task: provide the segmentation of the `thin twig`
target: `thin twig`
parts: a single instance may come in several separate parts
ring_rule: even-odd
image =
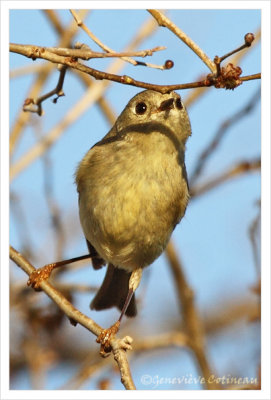
[[[172,331],[172,332],[162,334],[144,338],[140,340],[135,341],[133,345],[133,350],[136,352],[155,350],[160,348],[169,347],[173,346],[182,348],[188,345],[189,339],[186,333],[177,331],[176,332]]]
[[[219,128],[210,142],[201,153],[198,158],[197,164],[194,169],[189,178],[189,182],[191,187],[195,184],[194,183],[199,177],[210,156],[211,156],[220,143],[225,134],[228,130],[233,125],[238,122],[244,117],[250,115],[251,112],[258,103],[260,99],[260,87],[251,97],[247,103],[239,110],[230,117],[224,120],[221,124]]]
[[[132,52],[113,52],[107,53],[95,52],[89,49],[81,48],[72,49],[66,48],[49,47],[45,47],[45,49],[52,53],[62,56],[78,58],[83,60],[87,60],[101,58],[121,58],[129,56],[130,57],[141,57],[152,56],[154,53],[165,49],[164,45],[155,47],[156,48]]]
[[[90,30],[84,23],[82,20],[75,11],[71,9],[70,11],[76,23],[80,28],[84,30],[87,35],[101,48],[108,53],[117,53],[99,40]],[[139,62],[129,57],[132,57],[130,56],[121,56],[123,61],[125,61],[135,66],[139,65],[159,69],[166,69],[165,64],[162,66],[143,62]]]
[[[36,59],[38,58],[45,59],[53,63],[62,64],[66,66],[88,74],[99,80],[108,80],[124,84],[157,91],[165,94],[174,90],[189,89],[193,88],[215,86],[217,82],[215,78],[210,79],[210,77],[202,81],[183,84],[163,85],[157,85],[136,80],[126,75],[121,76],[106,72],[100,71],[80,63],[72,58],[68,57],[60,56],[50,52],[43,47],[31,45],[23,45],[11,43],[10,46],[10,51],[23,55],[29,58]],[[262,78],[260,73],[259,73],[243,77],[239,77],[240,84],[243,81],[253,80]]]
[[[9,77],[10,79],[14,79],[22,76],[32,74],[36,74],[47,70],[48,68],[48,63],[41,63],[39,64],[30,64],[22,67],[14,68],[14,69],[10,71]]]
[[[224,296],[220,298],[218,303],[210,310],[205,315],[202,321],[204,325],[205,331],[208,335],[210,337],[220,331],[222,331],[235,324],[241,323],[247,323],[255,319],[255,317],[259,317],[260,313],[258,299],[255,300],[254,296],[248,295],[247,294],[240,296],[233,296],[232,293],[230,298]]]
[[[237,48],[227,53],[220,57],[216,56],[214,61],[216,65],[219,64],[227,58],[235,54],[248,47],[250,47],[255,38],[253,33],[247,33],[244,38],[245,43]]]
[[[62,221],[61,216],[61,207],[59,207],[53,193],[53,179],[52,172],[53,172],[51,159],[48,153],[44,153],[41,159],[43,168],[43,184],[44,196],[50,215],[53,232],[55,236],[54,245],[55,243],[55,259],[63,259],[63,251],[65,243],[65,232]],[[40,140],[40,131],[41,130],[37,129],[37,135]]]
[[[24,129],[29,122],[31,115],[30,113],[25,113],[21,108],[16,118],[10,133],[10,144],[9,148],[10,152],[11,159],[14,153],[15,147]],[[38,74],[33,84],[28,93],[27,97],[32,98],[36,98],[39,94],[42,88],[45,84],[51,72],[54,70],[55,66],[50,63],[46,63],[46,66]]]
[[[56,32],[60,35],[63,33],[63,30],[61,22],[58,16],[56,11],[54,10],[43,10],[44,15],[45,14],[49,21],[52,25]]]
[[[206,65],[210,70],[213,73],[217,72],[216,71],[216,65],[189,36],[178,27],[168,18],[161,12],[158,10],[149,10],[151,9],[147,10],[156,20],[159,25],[167,28],[183,41]]]
[[[114,121],[115,121],[116,117],[113,111],[112,110],[112,105],[109,106],[108,102],[102,97],[97,100],[98,105],[111,125],[113,125]],[[60,19],[54,10],[44,10],[45,13],[56,31],[57,32],[62,35],[66,28],[62,27],[62,25]],[[88,89],[93,83],[93,81],[91,77],[85,74],[78,73],[78,71],[73,70],[71,70],[77,74],[83,82]],[[86,16],[87,13],[86,10],[82,11],[82,9],[80,13],[81,17]],[[18,71],[18,75],[20,73],[19,69]]]
[[[261,73],[257,73],[255,74],[248,75],[246,76],[240,77],[240,80],[243,82],[253,80],[261,79]]]
[[[62,65],[60,65],[58,69],[59,69],[60,75],[59,73],[59,78],[57,84],[55,88],[47,93],[35,99],[33,98],[27,98],[24,103],[23,110],[24,111],[26,111],[36,113],[40,116],[43,114],[42,106],[42,102],[56,94],[57,96],[54,100],[55,104],[59,97],[64,96],[63,88],[64,80],[67,68],[66,66]],[[32,107],[35,106],[37,107]]]
[[[58,281],[54,281],[54,284],[58,290],[66,292],[77,293],[75,292],[82,293],[92,293],[97,292],[98,288],[98,286],[87,285],[85,284],[67,283],[63,283]]]
[[[88,380],[99,370],[113,363],[112,359],[110,358],[103,359],[99,358],[98,360],[93,361],[93,356],[92,351],[90,355],[90,356],[86,358],[83,365],[77,373],[68,379],[67,383],[66,383],[59,388],[61,390],[74,390],[78,389]]]
[[[250,53],[248,52],[239,52],[235,54],[234,55],[229,61],[235,65],[240,65],[241,61]],[[254,36],[253,46],[255,49],[255,45],[259,43],[261,38],[261,26],[256,32]]]
[[[261,164],[261,160],[259,159],[248,161],[243,161],[238,163],[221,174],[200,185],[196,185],[190,189],[190,194],[192,198],[197,198],[201,195],[206,193],[206,192],[215,188],[221,184],[233,178],[246,173],[260,170]]]
[[[197,100],[205,94],[207,93],[207,88],[197,88],[192,91],[184,98],[184,102],[186,105],[186,107],[190,107]],[[234,56],[230,58],[229,63],[231,63],[234,65],[240,65],[241,61],[250,53],[248,52],[239,52],[234,55]],[[259,43],[261,35],[261,29],[260,29],[255,33],[255,38],[253,44],[254,46]],[[196,79],[197,81],[202,79]]]

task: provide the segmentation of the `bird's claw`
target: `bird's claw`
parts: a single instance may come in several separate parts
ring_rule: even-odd
[[[41,268],[37,269],[33,272],[30,275],[28,280],[27,285],[30,286],[36,290],[40,290],[40,286],[43,281],[48,279],[49,278],[54,267],[54,264],[48,264]]]
[[[113,337],[115,336],[119,329],[120,325],[120,321],[117,321],[116,323],[109,328],[107,329],[103,329],[98,337],[97,336],[96,342],[101,344],[100,353],[102,357],[107,357],[110,353],[112,349],[110,342]]]

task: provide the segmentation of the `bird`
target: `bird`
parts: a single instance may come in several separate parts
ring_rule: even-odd
[[[102,330],[96,341],[101,344],[101,353],[104,357],[111,351],[110,338],[117,333],[123,316],[134,317],[137,313],[135,292],[140,283],[143,269],[153,263],[165,249],[173,231],[184,215],[189,201],[189,191],[185,160],[186,143],[191,133],[191,126],[188,114],[180,95],[173,91],[164,94],[154,90],[144,90],[135,95],[127,104],[108,133],[87,152],[76,169],[75,178],[78,194],[79,216],[89,253],[83,256],[46,265],[34,271],[30,276],[28,282],[34,289],[39,290],[41,282],[49,277],[54,268],[83,259],[91,258],[95,270],[107,265],[106,273],[102,284],[90,305],[91,309],[98,310],[116,307],[121,311],[119,319],[110,327]]]
[[[103,283],[91,303],[91,309],[101,310],[116,306],[121,312],[119,323],[123,316],[134,317],[137,312],[135,297],[135,291],[141,279],[142,269],[150,265],[164,250],[176,225],[180,222],[185,213],[189,198],[189,192],[185,162],[185,144],[191,133],[191,126],[188,114],[179,94],[173,91],[165,94],[152,90],[145,90],[135,95],[128,103],[108,133],[85,154],[76,171],[75,179],[79,196],[79,213],[81,225],[84,233],[95,270],[107,264],[107,269]]]

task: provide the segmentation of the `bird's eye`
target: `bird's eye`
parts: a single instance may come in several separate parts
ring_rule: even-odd
[[[143,115],[145,113],[147,109],[147,105],[143,102],[140,102],[136,104],[135,110],[138,115]]]
[[[181,100],[181,98],[177,98],[175,104],[177,109],[181,110],[183,107]]]

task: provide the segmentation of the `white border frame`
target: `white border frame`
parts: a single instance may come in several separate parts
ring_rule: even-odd
[[[230,398],[239,399],[270,399],[270,241],[270,108],[270,0],[262,1],[169,1],[129,1],[129,3],[120,1],[64,1],[41,1],[37,2],[29,1],[1,1],[1,399],[86,399],[90,397],[114,399],[138,398],[144,395],[157,399],[177,399],[181,397],[188,399],[226,399]],[[9,179],[7,173],[9,166],[8,154],[9,110],[9,90],[8,77],[9,72],[8,53],[9,21],[9,9],[36,9],[38,4],[38,9],[47,8],[61,9],[76,8],[116,9],[122,9],[131,8],[135,9],[156,8],[179,9],[262,9],[262,15],[262,150],[262,211],[263,215],[262,222],[262,277],[262,341],[264,348],[262,355],[262,391],[245,390],[229,391],[220,390],[219,394],[215,391],[161,391],[157,390],[133,391],[128,392],[124,391],[87,391],[83,390],[73,391],[32,391],[9,390],[9,321],[8,301],[9,297],[9,272],[8,268],[9,260],[8,250],[9,246]]]

